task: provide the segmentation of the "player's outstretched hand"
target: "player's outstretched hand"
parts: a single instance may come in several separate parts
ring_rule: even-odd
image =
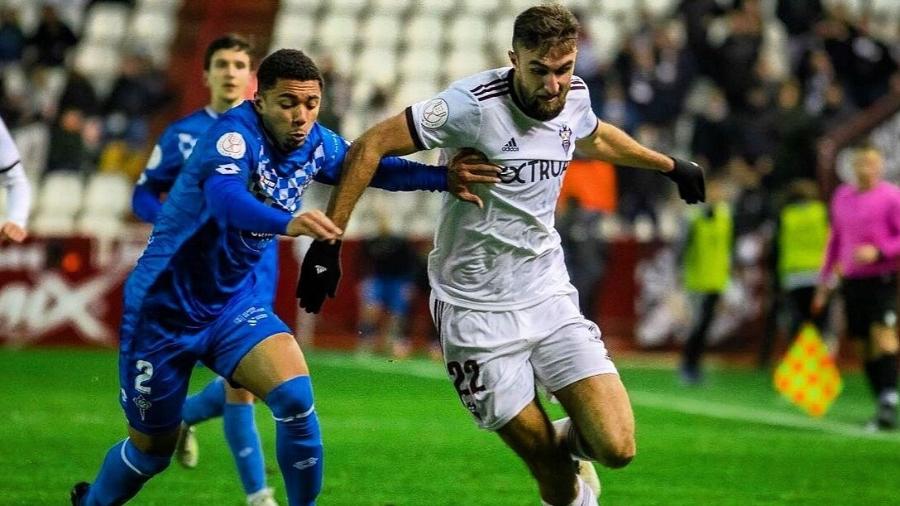
[[[26,230],[15,223],[9,222],[5,222],[0,229],[0,245],[9,241],[17,243],[21,243],[26,239],[28,234]]]
[[[287,228],[286,235],[294,237],[301,235],[305,235],[310,236],[317,240],[322,240],[331,241],[339,239],[343,232],[337,225],[320,210],[312,210],[303,213],[291,219]]]
[[[296,292],[300,307],[304,309],[309,313],[319,313],[326,297],[335,298],[336,290],[341,275],[340,262],[340,253],[341,241],[330,242],[317,240],[312,243],[305,256],[302,264]]]
[[[703,169],[697,163],[676,158],[673,157],[674,169],[663,174],[676,183],[680,198],[689,204],[693,204],[705,201],[705,185]]]
[[[473,203],[483,209],[482,199],[470,191],[470,184],[487,183],[492,184],[501,182],[500,176],[501,168],[494,164],[489,163],[486,156],[479,151],[471,148],[462,148],[448,165],[448,190],[454,195],[461,200]]]

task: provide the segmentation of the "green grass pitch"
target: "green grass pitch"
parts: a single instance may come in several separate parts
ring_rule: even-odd
[[[631,394],[637,421],[638,456],[628,468],[614,471],[600,469],[604,505],[864,505],[900,503],[900,434],[866,434],[859,425],[874,409],[859,375],[845,375],[845,391],[826,418],[814,421],[780,399],[771,387],[769,375],[747,370],[711,370],[706,386],[691,389],[679,386],[672,370],[639,362],[620,361],[621,375]],[[522,464],[491,434],[476,429],[437,364],[420,361],[393,362],[378,358],[362,359],[334,353],[308,353],[326,447],[326,478],[319,504],[345,506],[539,505],[536,487]],[[124,435],[124,422],[117,400],[116,355],[111,351],[40,350],[4,351],[0,352],[0,505],[66,505],[68,490],[75,481],[92,479],[107,448]],[[134,505],[242,505],[244,500],[222,432],[220,419],[198,427],[201,450],[199,468],[188,471],[174,465],[143,488]],[[270,473],[268,479],[286,505],[274,455],[274,429],[267,407],[257,404],[257,416]],[[196,369],[192,392],[212,377],[207,369]]]

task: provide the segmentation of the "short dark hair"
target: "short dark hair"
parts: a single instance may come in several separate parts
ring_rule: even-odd
[[[233,33],[229,33],[214,40],[208,45],[204,57],[204,70],[209,71],[214,53],[223,49],[232,49],[244,52],[250,56],[252,62],[252,52],[253,48],[249,41],[243,37]]]
[[[324,87],[323,77],[319,69],[312,59],[300,50],[292,49],[279,49],[265,58],[261,63],[257,72],[258,91],[263,92],[274,87],[278,79],[286,79],[302,81],[310,81],[314,80],[319,82],[320,88]]]
[[[545,4],[529,8],[518,15],[515,20],[512,40],[513,48],[522,47],[530,50],[538,48],[541,56],[552,48],[562,44],[571,44],[574,49],[579,27],[579,23],[573,13],[565,7],[557,3],[545,3]]]

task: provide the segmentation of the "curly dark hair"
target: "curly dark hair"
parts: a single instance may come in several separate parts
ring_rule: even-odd
[[[323,78],[319,69],[312,59],[300,50],[292,49],[279,49],[265,58],[261,63],[257,72],[258,89],[260,93],[264,92],[274,87],[278,79],[286,79],[302,81],[310,81],[314,80],[319,82],[320,88],[324,86]]]
[[[529,50],[538,49],[540,54],[544,54],[552,48],[562,45],[570,45],[574,49],[579,27],[579,23],[573,13],[565,7],[557,3],[545,3],[545,4],[529,8],[518,15],[514,23],[512,43],[514,48],[521,47]]]
[[[204,70],[209,71],[214,53],[223,49],[232,49],[247,53],[252,61],[252,56],[253,48],[249,41],[243,37],[237,34],[229,33],[212,41],[207,47],[204,57]]]

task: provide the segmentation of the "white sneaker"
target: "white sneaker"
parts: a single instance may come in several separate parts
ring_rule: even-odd
[[[175,458],[180,465],[187,469],[193,469],[197,467],[199,456],[199,446],[195,434],[195,426],[183,425],[181,429],[175,450]]]
[[[594,466],[591,462],[582,460],[576,460],[577,470],[578,475],[593,492],[596,497],[599,498],[601,494],[601,485],[598,474]]]
[[[278,506],[278,504],[273,497],[273,488],[265,488],[248,496],[247,497],[247,506]]]

